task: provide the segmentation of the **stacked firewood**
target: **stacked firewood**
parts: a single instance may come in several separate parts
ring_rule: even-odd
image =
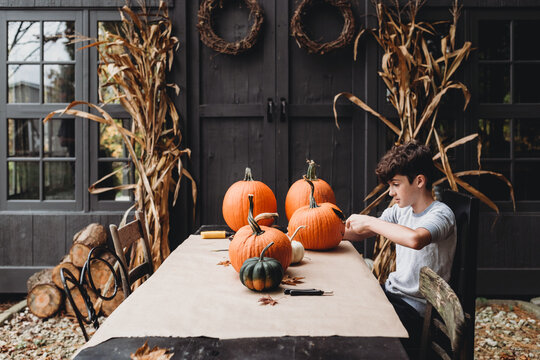
[[[28,279],[27,284],[28,293],[27,300],[28,307],[32,313],[41,318],[47,318],[64,309],[67,315],[74,316],[73,308],[65,295],[63,284],[61,280],[60,269],[64,268],[68,270],[79,280],[82,268],[91,249],[98,246],[107,244],[107,233],[102,225],[96,223],[92,223],[74,235],[73,243],[68,254],[63,257],[57,266],[37,272]],[[113,295],[114,285],[110,269],[101,261],[91,261],[89,270],[92,275],[92,280],[96,288],[105,290],[107,296]],[[96,313],[101,313],[107,316],[123,301],[124,297],[120,283],[116,296],[108,301],[101,301],[89,286],[88,275],[87,271],[84,286],[94,306]],[[77,307],[83,316],[87,317],[87,310],[82,296],[74,284],[67,282],[67,286],[71,289],[71,293]],[[114,265],[114,258],[106,254],[100,257]]]

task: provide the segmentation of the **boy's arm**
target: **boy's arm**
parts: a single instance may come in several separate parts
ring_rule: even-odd
[[[378,218],[366,215],[352,215],[347,219],[346,226],[346,236],[348,232],[352,234],[356,234],[360,240],[379,234],[387,238],[397,244],[414,249],[419,250],[431,243],[431,233],[426,229],[421,227],[413,230],[405,226],[384,221]],[[344,238],[350,240],[347,237]]]

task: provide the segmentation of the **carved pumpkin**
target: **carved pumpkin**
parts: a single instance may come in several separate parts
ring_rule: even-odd
[[[280,284],[284,274],[283,268],[280,262],[273,258],[268,257],[264,257],[265,252],[275,243],[271,242],[263,249],[259,257],[253,257],[245,260],[240,270],[239,275],[242,284],[252,290],[259,291],[275,289]]]
[[[300,226],[305,225],[306,227],[303,231],[299,232],[296,238],[306,249],[315,250],[321,250],[333,248],[339,244],[343,237],[345,229],[344,223],[345,217],[339,208],[335,204],[327,203],[317,204],[313,196],[314,188],[313,183],[308,180],[309,186],[311,187],[310,200],[310,204],[299,209],[294,213],[289,222],[288,229],[288,233],[294,233]]]
[[[325,181],[317,178],[315,168],[318,165],[312,160],[308,160],[308,169],[306,174],[303,179],[297,180],[290,188],[287,194],[285,202],[285,207],[287,219],[289,220],[298,208],[308,205],[310,200],[310,187],[306,180],[312,181],[315,188],[314,193],[315,200],[319,203],[329,203],[336,204],[335,194],[329,184]]]
[[[252,257],[260,256],[261,251],[270,243],[274,242],[272,248],[268,250],[267,256],[275,259],[279,261],[285,271],[291,263],[292,251],[291,243],[287,235],[278,229],[266,226],[261,226],[253,219],[253,208],[255,199],[253,195],[249,193],[248,198],[249,203],[248,220],[249,224],[241,228],[237,231],[229,245],[229,258],[236,271],[239,272],[244,261]]]
[[[271,189],[262,182],[253,180],[250,168],[246,168],[244,180],[236,182],[229,187],[224,197],[222,207],[222,212],[224,219],[227,224],[233,231],[237,231],[243,226],[248,225],[247,219],[249,207],[248,198],[248,194],[253,194],[256,200],[254,205],[253,214],[257,215],[261,213],[275,213],[277,210],[277,204],[275,196]],[[259,221],[262,225],[269,226],[273,223],[273,218],[267,218]]]

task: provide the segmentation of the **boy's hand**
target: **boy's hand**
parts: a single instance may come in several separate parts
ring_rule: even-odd
[[[348,229],[354,232],[358,233],[362,233],[367,230],[369,221],[370,221],[371,216],[366,215],[354,214],[353,213],[346,221],[346,229]]]
[[[374,218],[367,215],[353,214],[346,220],[345,227],[345,232],[344,239],[354,241],[362,240],[369,237],[377,235],[368,229],[368,223]]]

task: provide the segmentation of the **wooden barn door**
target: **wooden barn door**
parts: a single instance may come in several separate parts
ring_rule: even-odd
[[[276,167],[278,208],[284,215],[284,202],[288,187],[306,173],[306,160],[311,159],[321,166],[317,168],[317,175],[328,182],[334,190],[338,205],[346,215],[351,214],[354,188],[362,185],[363,181],[359,181],[363,166],[362,152],[354,149],[361,143],[361,122],[357,119],[353,120],[353,110],[350,104],[339,106],[339,130],[335,125],[332,107],[334,96],[343,91],[351,92],[359,74],[358,65],[354,63],[352,45],[323,55],[309,54],[307,50],[298,46],[289,28],[290,20],[299,2],[293,1],[277,1],[276,62],[277,75],[276,99],[280,105],[280,118],[276,125],[276,155],[279,160]],[[338,10],[322,2],[313,8],[304,17],[303,25],[310,34],[312,39],[318,39],[322,42],[332,41],[339,36],[343,26],[343,19]],[[339,104],[346,104],[345,100]]]
[[[194,155],[194,172],[198,180],[200,208],[198,224],[222,224],[221,204],[227,188],[234,182],[242,179],[245,167],[251,167],[255,179],[265,182],[276,194],[281,225],[287,224],[284,208],[285,196],[290,185],[306,173],[306,159],[313,159],[320,165],[318,175],[330,183],[334,189],[338,203],[347,216],[362,206],[364,165],[363,142],[364,121],[353,118],[359,114],[345,100],[339,110],[341,131],[335,127],[332,110],[333,97],[340,91],[361,92],[361,88],[355,89],[355,84],[361,84],[363,61],[353,62],[352,46],[323,55],[313,55],[298,47],[289,30],[290,19],[297,5],[295,1],[279,0],[258,0],[264,11],[264,24],[256,46],[246,53],[233,56],[218,54],[203,44],[194,26],[190,38],[192,51],[187,55],[191,62],[191,97],[189,114]],[[248,10],[229,0],[223,10],[216,12],[216,31],[229,41],[243,38],[248,30]],[[322,5],[310,12],[305,25],[312,30],[313,36],[328,41],[339,37],[344,20],[336,9]],[[191,19],[196,19],[198,6],[190,8]]]

